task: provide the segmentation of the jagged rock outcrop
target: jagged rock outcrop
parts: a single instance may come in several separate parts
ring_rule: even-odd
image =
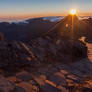
[[[30,44],[33,48],[33,51],[35,54],[39,59],[41,61],[46,62],[44,61],[49,62],[53,62],[51,63],[56,62],[63,62],[63,61],[68,63],[70,61],[75,61],[76,59],[83,58],[87,57],[87,48],[82,42],[78,41],[65,40],[59,39],[52,39],[48,37],[44,38],[39,38],[30,42]]]
[[[19,67],[17,66],[25,65],[25,62],[27,62],[27,59],[26,59],[28,55],[27,56],[26,51],[23,51],[26,49],[21,48],[21,50],[18,46],[18,43],[14,42],[6,41],[0,41],[0,67],[8,67],[6,66],[10,67],[9,66],[13,67],[14,66]]]
[[[34,66],[34,62],[37,63],[43,63],[41,62],[46,63],[44,62],[48,63],[52,63],[59,62],[63,63],[63,62],[67,63],[74,62],[79,59],[87,57],[87,48],[84,44],[79,41],[70,41],[70,40],[68,41],[60,39],[56,40],[54,40],[48,37],[43,37],[45,38],[39,38],[28,43],[18,42],[2,41],[0,41],[0,67],[13,66],[11,67],[18,66],[16,67],[20,66],[19,67],[21,66],[30,64],[31,66],[32,62]]]

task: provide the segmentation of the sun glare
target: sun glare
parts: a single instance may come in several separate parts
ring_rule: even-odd
[[[77,10],[73,9],[71,10],[70,11],[71,16],[72,15],[76,15],[76,11]]]

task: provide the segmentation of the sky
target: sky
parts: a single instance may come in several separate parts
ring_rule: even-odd
[[[0,17],[4,17],[4,18],[8,17],[12,18],[16,17],[17,18],[32,17],[37,17],[42,16],[40,17],[47,16],[64,16],[68,14],[71,8],[72,9],[76,9],[78,13],[78,15],[83,16],[92,16],[92,0],[0,0]]]

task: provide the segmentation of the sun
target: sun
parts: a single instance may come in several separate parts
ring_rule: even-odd
[[[70,12],[71,15],[76,15],[76,10],[75,9],[71,9]]]

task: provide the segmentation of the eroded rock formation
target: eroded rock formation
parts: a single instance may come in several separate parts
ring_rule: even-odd
[[[39,38],[28,43],[18,42],[2,41],[0,41],[0,67],[5,67],[9,65],[12,66],[19,66],[28,64],[32,64],[34,62],[45,63],[43,62],[48,63],[53,63],[58,62],[65,63],[63,62],[67,63],[74,62],[79,59],[81,59],[87,57],[87,48],[82,42],[78,41],[68,41],[60,39],[58,40],[54,40],[50,38],[46,37],[44,38]]]

